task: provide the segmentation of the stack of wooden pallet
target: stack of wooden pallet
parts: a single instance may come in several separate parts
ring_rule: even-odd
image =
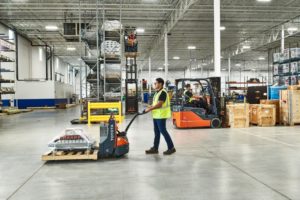
[[[225,106],[227,107],[226,114],[227,112],[227,118],[226,116],[228,126],[229,126],[232,128],[244,128],[249,127],[249,104],[245,103],[246,104],[237,104],[229,105]]]
[[[295,90],[293,89],[297,89],[300,87],[295,87],[291,88],[291,87],[287,90],[281,90],[280,93],[280,113],[281,123],[285,125],[291,125],[300,124],[300,90]]]
[[[276,106],[274,105],[256,104],[254,104],[250,106],[250,123],[255,125],[267,127],[268,126],[275,126],[276,122]]]

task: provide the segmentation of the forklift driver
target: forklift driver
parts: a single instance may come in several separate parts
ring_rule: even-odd
[[[192,85],[188,84],[186,85],[186,89],[184,93],[184,97],[186,101],[185,102],[186,104],[192,106],[192,107],[196,107],[203,108],[208,111],[208,105],[206,100],[207,99],[199,96],[198,97],[193,95],[192,88],[191,90],[191,86]]]

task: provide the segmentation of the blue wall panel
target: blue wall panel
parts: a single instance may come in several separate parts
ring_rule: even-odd
[[[18,99],[18,103],[17,101],[18,107],[20,109],[24,109],[28,107],[52,107],[56,105],[57,104],[64,103],[68,103],[68,99],[64,98],[66,99]],[[3,104],[3,106],[9,106],[9,100],[2,100]],[[15,106],[16,104],[16,99],[15,101]]]

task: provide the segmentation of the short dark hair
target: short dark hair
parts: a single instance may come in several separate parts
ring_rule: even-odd
[[[191,86],[192,85],[188,84],[187,83],[186,88],[190,88]]]
[[[164,84],[164,80],[161,78],[157,78],[156,81],[157,82],[162,84],[163,86]]]

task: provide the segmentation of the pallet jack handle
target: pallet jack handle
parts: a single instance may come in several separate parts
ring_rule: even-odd
[[[146,114],[145,110],[142,111],[144,112],[139,112],[136,114],[134,116],[131,120],[127,126],[125,130],[125,132],[126,134],[129,129],[134,120],[138,117],[137,116]]]

